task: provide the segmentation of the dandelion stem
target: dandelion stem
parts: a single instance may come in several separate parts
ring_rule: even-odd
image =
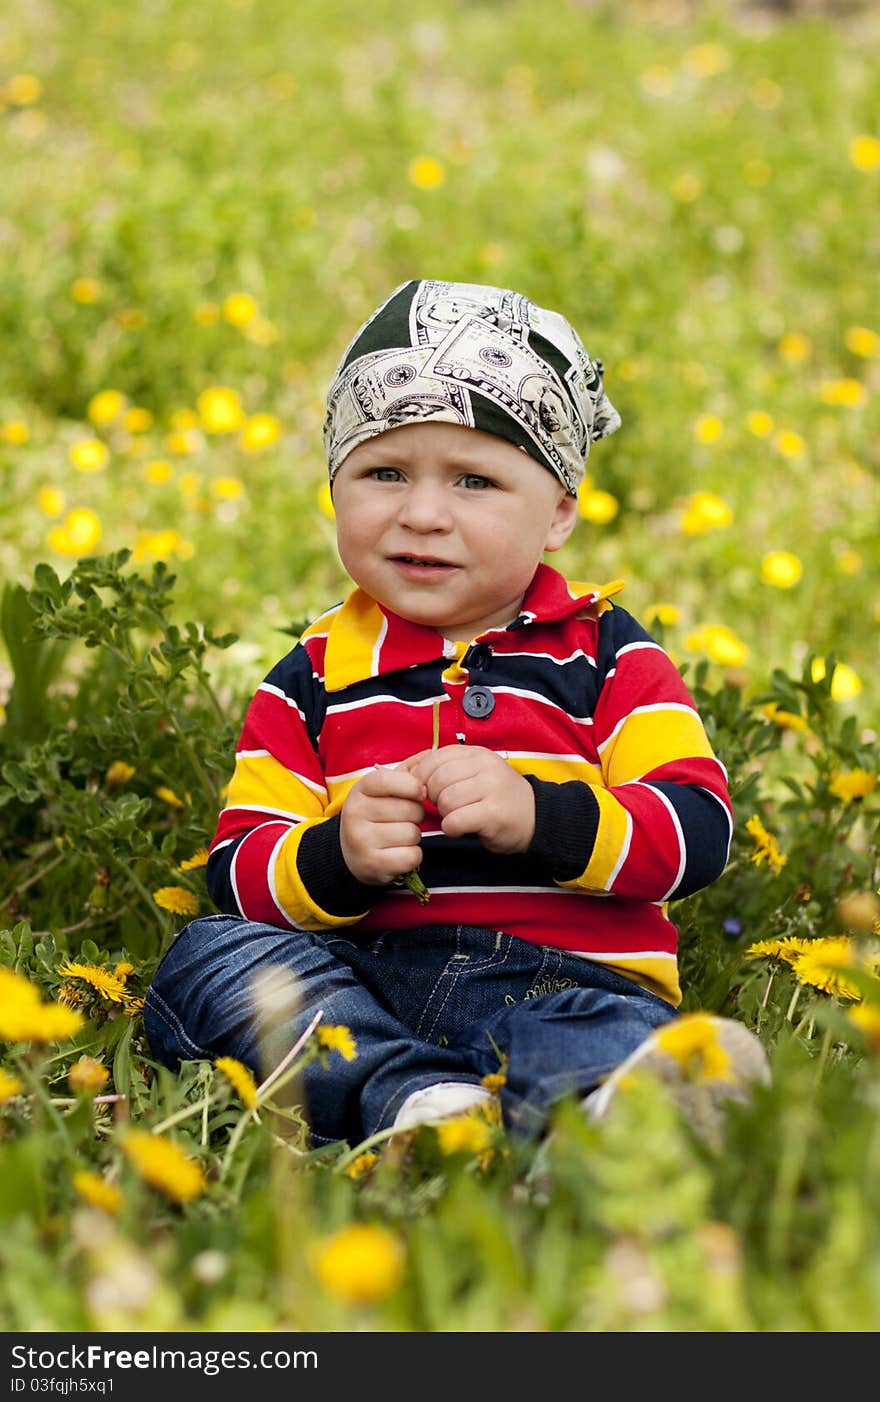
[[[821,1081],[824,1071],[825,1065],[831,1046],[833,1033],[831,1027],[827,1027],[823,1037],[818,1060],[816,1077],[817,1083]]]
[[[266,1093],[279,1079],[305,1044],[316,1026],[323,1016],[323,1010],[319,1009],[304,1032],[282,1059],[257,1088],[257,1097],[258,1101],[265,1097]]]
[[[205,1097],[194,1105],[187,1106],[151,1127],[150,1132],[155,1135],[162,1133],[177,1124],[195,1115],[203,1113],[203,1107],[210,1105],[217,1097],[209,1093]]]
[[[439,700],[435,699],[432,705],[432,742],[431,747],[432,751],[436,750],[439,746],[439,712],[440,704]]]
[[[787,1020],[791,1023],[800,995],[802,986],[799,982],[795,988],[786,1015]]]

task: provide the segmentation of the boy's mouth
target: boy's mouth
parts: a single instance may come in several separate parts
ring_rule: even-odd
[[[450,562],[434,557],[420,556],[409,554],[398,554],[390,557],[393,563],[411,568],[422,569],[453,569],[458,567]]]

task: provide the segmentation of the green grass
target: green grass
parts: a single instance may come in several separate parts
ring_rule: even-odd
[[[606,525],[583,519],[556,562],[575,578],[628,580],[622,603],[642,618],[662,603],[678,613],[658,634],[683,666],[730,773],[737,823],[731,866],[720,881],[679,908],[686,1007],[729,1012],[759,1029],[774,1062],[772,1088],[729,1116],[723,1153],[697,1142],[661,1095],[636,1096],[600,1131],[562,1107],[546,1182],[523,1147],[500,1140],[489,1163],[443,1153],[431,1133],[355,1182],[338,1154],[307,1158],[297,1117],[269,1102],[253,1120],[217,1069],[196,1062],[175,1078],[151,1066],[139,1019],[84,988],[84,1028],[46,1052],[10,1043],[2,1064],[25,1084],[2,1108],[0,1329],[226,1329],[875,1331],[879,1319],[877,1055],[846,1014],[853,1000],[799,982],[791,968],[745,957],[760,938],[870,935],[880,874],[877,789],[847,803],[834,788],[852,770],[876,778],[880,345],[853,328],[880,334],[876,216],[880,170],[860,136],[880,140],[877,21],[869,11],[770,22],[752,7],[698,6],[686,21],[634,4],[537,6],[521,1],[410,5],[227,0],[111,6],[74,0],[60,7],[19,6],[0,19],[0,576],[6,585],[0,663],[0,888],[2,960],[54,999],[62,961],[131,965],[135,995],[181,922],[151,900],[160,886],[184,885],[207,911],[202,873],[178,865],[211,836],[245,699],[301,626],[348,589],[321,504],[323,398],[336,361],[359,322],[402,280],[432,275],[513,287],[569,316],[605,372],[624,426],[592,452],[587,471],[619,504]],[[206,1189],[181,1206],[142,1180],[122,1150],[123,1121],[71,1093],[66,1074],[80,1052],[101,1057],[135,1124],[167,1131],[205,1170]],[[370,1303],[352,1304],[315,1275],[314,1244],[356,1219],[382,1225],[401,1242],[401,1275]],[[214,385],[235,390],[246,414],[276,418],[278,441],[253,453],[198,420],[199,395]],[[102,530],[84,554],[132,550],[134,559],[82,565],[51,536],[75,507],[94,511]],[[107,1176],[123,1190],[119,1215],[89,1213],[72,1180],[81,1167]],[[92,397],[111,388],[151,415],[143,432],[88,418]],[[722,498],[731,522],[695,536],[681,530],[682,511],[698,490]],[[839,701],[809,675],[811,658],[833,658],[854,670],[862,689]],[[777,875],[761,864],[744,823],[758,812],[788,859]],[[763,557],[779,549],[797,554],[804,573],[790,590],[763,581]],[[705,655],[705,625],[729,627],[745,649],[726,663]],[[78,471],[69,448],[94,435],[110,449],[101,471]],[[258,319],[240,328],[222,314],[236,292],[256,299]],[[759,709],[770,695],[809,728],[777,730]],[[442,181],[423,189],[411,177],[419,157],[439,162]],[[186,455],[169,435],[184,410],[194,426]],[[856,381],[852,404],[829,403],[829,384]],[[104,777],[118,759],[136,770],[118,789]],[[94,279],[95,301],[72,296],[77,279]],[[695,432],[707,415],[721,423],[712,442]],[[765,437],[748,426],[756,410],[773,419]],[[795,457],[780,451],[779,432],[802,440]],[[157,459],[171,464],[166,482],[144,475]],[[180,809],[155,796],[163,784],[185,799]],[[160,555],[177,578],[151,574]]]

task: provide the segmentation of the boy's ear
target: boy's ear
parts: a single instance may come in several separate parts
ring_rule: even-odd
[[[576,497],[564,491],[557,504],[548,531],[544,549],[549,552],[560,549],[568,539],[572,532],[577,521],[578,507],[578,502]]]

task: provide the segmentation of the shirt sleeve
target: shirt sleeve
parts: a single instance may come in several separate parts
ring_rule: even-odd
[[[344,864],[339,837],[339,802],[330,802],[317,746],[323,708],[323,690],[316,681],[307,648],[299,643],[265,678],[248,705],[235,757],[235,765],[210,849],[206,877],[209,894],[219,910],[254,921],[313,930],[353,923],[367,912],[377,892],[355,879]]]
[[[658,902],[681,898],[711,883],[721,874],[728,860],[734,822],[725,768],[714,753],[690,692],[669,655],[625,610],[614,607],[599,619],[598,669],[601,682],[593,719],[593,734],[604,784],[575,782],[558,785],[530,777],[536,800],[536,829],[530,852],[544,861],[557,884],[572,889]]]

